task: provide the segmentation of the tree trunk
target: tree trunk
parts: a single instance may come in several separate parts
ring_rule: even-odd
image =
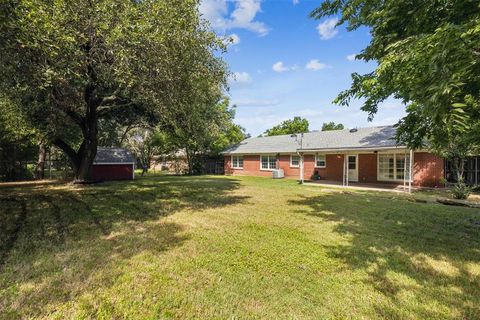
[[[35,171],[35,173],[36,179],[40,180],[45,178],[45,173],[44,175],[45,169],[46,149],[45,143],[41,142],[39,146],[39,152],[37,164]]]
[[[454,157],[456,158],[452,159],[452,163],[456,176],[456,182],[459,182],[463,180],[464,170],[464,159],[459,157]]]
[[[90,174],[93,163],[96,156],[98,144],[98,119],[97,110],[98,102],[89,100],[88,96],[92,94],[86,93],[87,111],[86,116],[83,121],[81,126],[83,137],[83,141],[78,151],[76,151],[66,143],[60,139],[56,139],[51,142],[61,149],[68,157],[72,165],[74,173],[74,183],[84,183],[90,181]]]
[[[87,94],[86,102],[88,106],[83,131],[84,139],[78,153],[79,153],[79,164],[77,170],[75,174],[75,183],[84,183],[90,180],[90,174],[93,163],[96,156],[98,144],[98,119],[96,109],[96,105],[89,99]]]
[[[192,155],[188,149],[186,147],[185,152],[187,162],[187,166],[188,174],[191,175],[193,174],[193,164]]]

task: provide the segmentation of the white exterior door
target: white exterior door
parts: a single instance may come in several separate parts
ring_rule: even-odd
[[[358,155],[347,155],[348,178],[348,181],[357,182],[358,182]]]

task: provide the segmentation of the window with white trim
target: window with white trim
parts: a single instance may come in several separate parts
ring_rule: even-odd
[[[232,156],[232,168],[237,169],[243,169],[243,156]]]
[[[410,157],[408,154],[400,153],[378,153],[378,180],[388,181],[403,180],[405,177],[408,181],[410,174],[410,169],[409,165],[410,161]]]
[[[271,170],[276,169],[276,156],[268,155],[263,156],[262,154],[261,159],[261,169],[266,170]]]
[[[326,166],[326,155],[324,154],[316,154],[315,159],[315,167],[320,168],[325,168]]]
[[[291,155],[290,158],[290,167],[299,167],[300,165],[300,156],[298,155]]]

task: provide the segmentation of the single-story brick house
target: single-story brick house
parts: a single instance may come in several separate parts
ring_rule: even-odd
[[[348,185],[349,182],[370,183],[406,183],[414,186],[437,187],[442,186],[442,179],[445,175],[445,160],[425,150],[419,150],[413,151],[401,145],[397,145],[395,138],[396,129],[392,126],[381,126],[353,129],[310,132],[304,134],[249,138],[225,151],[225,170],[226,174],[241,175],[272,176],[272,171],[276,169],[283,169],[285,177],[301,179],[302,171],[305,180],[312,180],[317,179],[329,181],[337,181]],[[476,161],[475,173],[477,180],[479,173]]]
[[[135,170],[135,159],[128,149],[120,148],[114,148],[98,147],[96,155],[90,175],[91,179],[95,181],[120,180],[133,180],[135,177],[134,168]]]

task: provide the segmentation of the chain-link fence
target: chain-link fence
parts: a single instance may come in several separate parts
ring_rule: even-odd
[[[14,161],[0,161],[0,181],[21,181],[32,180],[38,177],[38,162],[34,160],[18,160]],[[43,166],[43,179],[49,179],[68,180],[73,177],[73,171],[67,159],[48,159],[48,155]]]

